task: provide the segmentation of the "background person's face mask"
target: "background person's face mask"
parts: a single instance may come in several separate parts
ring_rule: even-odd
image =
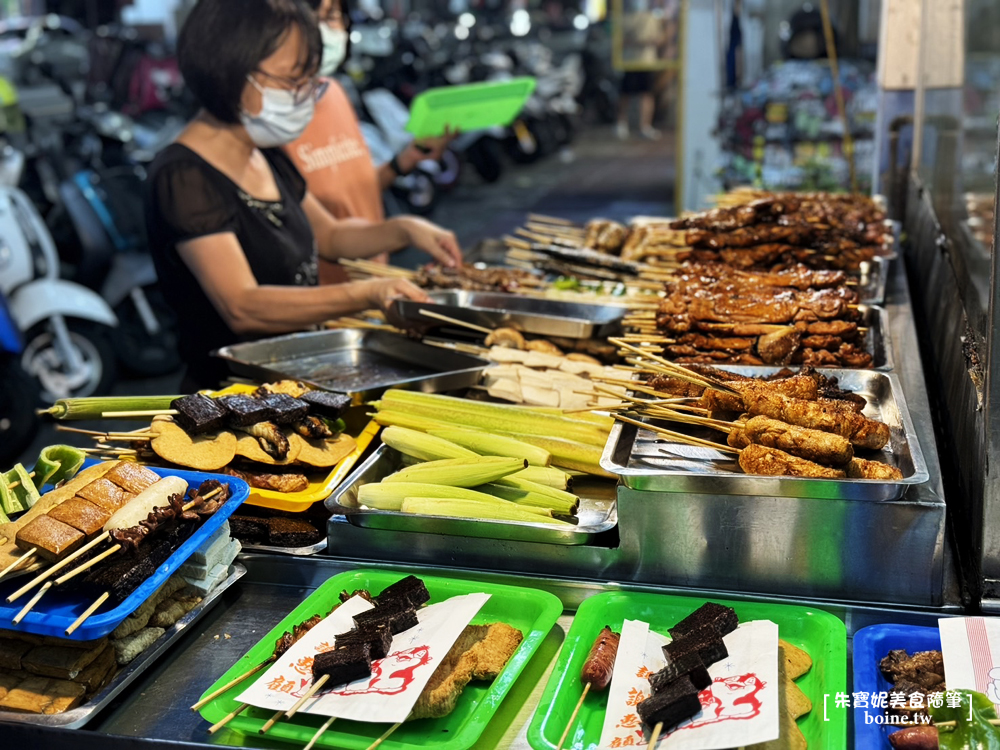
[[[319,72],[320,76],[332,76],[344,61],[346,57],[348,38],[347,30],[332,28],[326,23],[320,25],[323,48],[322,58]]]
[[[302,101],[296,104],[296,94],[292,90],[264,87],[248,75],[248,80],[261,93],[261,111],[254,116],[243,110],[240,115],[241,123],[256,146],[263,148],[267,148],[287,145],[301,136],[313,117],[316,97],[315,91]]]

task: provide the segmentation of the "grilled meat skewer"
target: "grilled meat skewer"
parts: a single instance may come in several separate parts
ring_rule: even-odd
[[[748,474],[768,476],[785,476],[832,479],[843,478],[847,475],[843,470],[830,468],[808,460],[794,456],[778,449],[755,444],[751,444],[740,451],[739,462],[741,469]]]
[[[854,411],[851,406],[838,401],[826,400],[809,401],[797,398],[791,398],[768,388],[763,384],[750,383],[740,386],[746,411],[752,416],[762,415],[790,424],[836,434],[848,439],[855,447],[871,450],[881,450],[889,441],[890,433],[888,425],[868,418]]]
[[[846,438],[826,432],[787,424],[767,417],[757,416],[737,425],[730,431],[727,442],[730,446],[741,449],[753,444],[779,449],[794,456],[818,463],[839,466],[847,465],[854,457],[852,446]]]

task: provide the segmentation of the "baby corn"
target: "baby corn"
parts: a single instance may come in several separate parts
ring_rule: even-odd
[[[426,515],[432,515],[483,520],[495,520],[570,526],[571,524],[551,517],[533,512],[529,509],[501,501],[494,503],[452,499],[409,497],[404,500],[401,508],[403,512]]]
[[[566,472],[558,468],[545,466],[530,466],[526,469],[511,476],[517,478],[523,479],[551,487],[561,490],[570,490],[572,482],[570,475]]]
[[[502,457],[476,457],[467,459],[455,459],[432,461],[405,468],[385,478],[382,482],[415,482],[468,488],[495,481],[526,468],[527,462],[521,459]]]
[[[359,503],[374,509],[400,511],[404,500],[408,497],[421,497],[427,499],[439,499],[462,500],[492,504],[509,504],[508,500],[480,491],[452,486],[410,482],[385,482],[364,484],[359,488],[357,499]],[[541,515],[549,515],[553,512],[565,513],[560,504],[553,502],[548,505],[534,504],[534,511]]]
[[[479,432],[463,429],[453,428],[451,429],[431,429],[427,432],[432,436],[449,441],[484,456],[502,456],[527,459],[530,467],[547,467],[551,459],[551,454],[542,448],[515,439],[484,432]]]
[[[399,426],[391,426],[385,428],[382,433],[382,441],[387,445],[405,455],[424,461],[435,461],[444,459],[477,458],[477,453],[441,437],[437,437],[420,431]]]

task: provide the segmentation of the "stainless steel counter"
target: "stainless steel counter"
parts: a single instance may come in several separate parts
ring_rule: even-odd
[[[428,573],[542,589],[560,597],[566,611],[516,684],[476,746],[477,750],[527,750],[526,730],[575,610],[586,597],[609,590],[621,590],[717,596],[758,602],[761,598],[729,593],[696,591],[622,583],[453,570],[313,558],[283,558],[261,555],[246,555],[241,558],[249,571],[239,585],[227,592],[222,603],[183,638],[155,667],[137,680],[129,694],[107,708],[87,728],[75,731],[42,729],[28,725],[0,724],[0,735],[10,747],[35,746],[47,750],[80,749],[159,748],[233,746],[263,748],[287,748],[292,746],[257,737],[245,737],[224,729],[214,736],[207,735],[208,724],[188,708],[213,681],[323,581],[341,572],[362,567],[382,567],[403,572]],[[845,620],[849,636],[864,626],[884,622],[934,626],[941,611],[920,611],[910,608],[875,608],[862,605],[832,605],[799,600],[795,604],[822,608]]]
[[[893,261],[887,292],[893,359],[931,480],[910,487],[900,500],[881,501],[645,492],[618,487],[618,527],[585,546],[569,548],[540,543],[445,536],[415,532],[355,527],[336,517],[329,522],[329,556],[537,574],[833,600],[896,603],[929,607],[953,606],[961,602],[946,541],[946,513],[939,458],[902,257]]]

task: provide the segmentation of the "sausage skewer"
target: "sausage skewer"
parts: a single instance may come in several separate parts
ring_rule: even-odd
[[[598,692],[605,690],[610,684],[621,635],[613,631],[606,625],[600,632],[590,650],[581,672],[581,679],[584,683],[584,690],[569,719],[556,747],[556,750],[561,750],[571,728],[582,706],[585,699],[592,688]]]

